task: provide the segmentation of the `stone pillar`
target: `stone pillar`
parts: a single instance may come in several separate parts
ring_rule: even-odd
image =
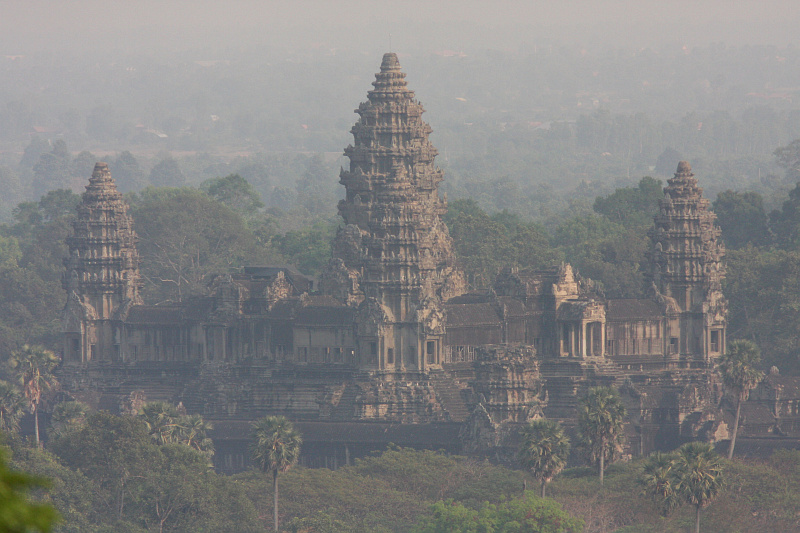
[[[572,356],[575,354],[576,334],[575,328],[573,323],[569,323],[568,327],[569,329],[569,349],[567,350],[568,356]]]
[[[606,324],[601,322],[600,325],[600,333],[601,337],[600,350],[600,357],[605,357],[606,337]]]
[[[587,343],[588,332],[587,329],[587,322],[582,320],[580,323],[580,358],[586,358],[588,354]]]

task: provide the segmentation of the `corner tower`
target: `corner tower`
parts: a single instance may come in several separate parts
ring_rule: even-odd
[[[457,267],[451,238],[441,218],[447,207],[446,198],[439,198],[438,187],[444,173],[433,163],[437,152],[428,139],[432,129],[422,119],[423,108],[407,85],[396,54],[386,53],[367,98],[355,111],[360,117],[352,129],[355,142],[343,151],[350,160],[350,168],[340,172],[340,183],[346,188],[346,197],[337,206],[346,226],[339,230],[333,246],[333,258],[320,283],[321,289],[353,305],[360,305],[360,335],[365,339],[360,363],[381,369],[422,369],[441,360],[444,319],[441,302],[466,291],[463,274]]]
[[[69,295],[64,311],[64,357],[66,362],[87,362],[100,356],[113,358],[119,351],[119,334],[117,330],[130,305],[141,303],[139,292],[141,285],[138,254],[135,245],[137,239],[127,207],[115,185],[106,163],[97,162],[77,210],[79,215],[73,224],[74,234],[67,241],[70,256],[64,260],[66,270],[61,284]]]
[[[713,357],[724,353],[727,304],[722,292],[721,282],[725,274],[723,262],[724,247],[719,240],[720,230],[715,224],[716,215],[710,210],[710,201],[703,196],[688,162],[681,161],[673,178],[669,179],[650,233],[652,245],[649,255],[651,270],[652,291],[665,302],[668,315],[672,317],[667,327],[670,331],[668,350],[671,354],[706,363]]]

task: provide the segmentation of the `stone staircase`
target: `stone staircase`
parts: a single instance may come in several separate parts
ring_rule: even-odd
[[[352,421],[356,416],[356,401],[361,393],[361,388],[357,385],[353,383],[345,383],[343,392],[336,405],[331,408],[330,417],[330,421]]]
[[[580,378],[568,376],[558,376],[546,379],[545,388],[547,395],[547,404],[544,410],[545,418],[560,420],[575,418],[580,392]]]
[[[434,371],[430,373],[430,380],[434,388],[437,399],[442,407],[448,414],[452,422],[463,422],[469,417],[469,409],[463,393],[463,389],[458,386],[456,382],[447,378],[443,372],[439,371]]]

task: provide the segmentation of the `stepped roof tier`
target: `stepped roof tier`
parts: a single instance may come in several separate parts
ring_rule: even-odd
[[[651,266],[651,278],[656,290],[666,296],[674,298],[682,311],[703,310],[698,307],[711,301],[725,306],[721,291],[721,283],[725,273],[723,263],[724,247],[719,240],[720,230],[715,224],[716,215],[711,211],[709,200],[703,196],[688,162],[681,161],[673,178],[669,179],[664,191],[665,195],[659,202],[659,211],[654,220],[655,224],[650,233],[652,248],[650,252]]]
[[[67,271],[63,279],[64,289],[86,295],[98,295],[105,294],[113,296],[114,301],[100,301],[92,302],[102,307],[111,306],[118,307],[123,301],[140,302],[139,291],[141,284],[139,269],[139,258],[136,246],[137,237],[133,229],[132,217],[128,213],[128,208],[116,186],[106,163],[97,162],[78,208],[78,216],[73,224],[74,235],[66,240],[71,256],[64,261]],[[114,310],[110,307],[104,312],[98,309],[101,316],[106,315]]]
[[[320,283],[324,291],[340,295],[351,303],[358,303],[365,297],[384,299],[389,295],[409,297],[416,303],[428,297],[442,301],[464,292],[464,276],[457,267],[451,238],[441,218],[447,207],[446,198],[439,198],[438,187],[444,173],[433,163],[438,151],[429,142],[430,126],[422,120],[423,108],[407,85],[396,54],[386,53],[367,99],[355,111],[360,117],[352,129],[355,142],[343,151],[350,160],[350,168],[340,172],[340,183],[345,186],[346,196],[337,207],[347,226],[339,231],[334,246],[334,260]],[[347,286],[347,295],[342,293],[342,280]]]

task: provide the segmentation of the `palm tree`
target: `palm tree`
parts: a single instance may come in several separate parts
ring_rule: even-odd
[[[728,450],[728,459],[732,459],[739,426],[741,406],[742,402],[746,401],[751,390],[755,388],[764,377],[764,373],[756,369],[756,365],[761,361],[760,350],[756,344],[748,340],[736,340],[731,342],[726,353],[720,358],[718,367],[725,389],[736,398],[736,412],[732,436]]]
[[[34,416],[35,426],[35,438],[37,447],[41,447],[38,416],[40,404],[45,393],[58,387],[58,383],[53,372],[61,360],[51,351],[39,346],[24,345],[22,349],[14,352],[9,361],[12,368],[17,370],[24,395]]]
[[[521,431],[522,440],[518,453],[518,458],[523,467],[531,471],[533,475],[541,484],[541,497],[545,498],[546,485],[565,468],[570,448],[569,440],[558,422],[545,419],[539,419],[529,423]]]
[[[18,388],[14,385],[6,381],[0,380],[0,430],[7,432],[15,432],[19,430],[19,424],[24,412],[23,399]]]
[[[616,390],[610,387],[594,387],[589,389],[588,395],[581,399],[578,409],[578,416],[579,432],[583,443],[589,453],[591,460],[596,461],[599,467],[600,484],[604,483],[605,460],[613,461],[620,451],[623,438],[623,420],[626,413],[619,394]]]
[[[147,402],[140,410],[139,417],[144,421],[151,436],[158,444],[163,444],[176,442],[178,431],[178,425],[175,420],[180,416],[176,408],[167,402],[159,401]]]
[[[723,468],[719,456],[714,450],[712,444],[697,442],[689,442],[678,449],[674,464],[676,483],[676,491],[687,502],[695,506],[695,533],[700,533],[700,517],[701,509],[706,506],[716,497],[723,485]]]
[[[53,408],[51,419],[51,426],[53,434],[60,435],[64,434],[74,429],[77,429],[85,425],[87,415],[89,414],[89,407],[84,403],[77,401],[66,401],[58,404]]]
[[[262,472],[272,472],[273,476],[274,518],[274,531],[279,531],[278,508],[278,474],[287,471],[298,461],[302,440],[300,435],[286,418],[282,416],[269,416],[258,420],[252,424],[251,436],[254,442],[251,447],[252,460]]]
[[[682,502],[679,493],[675,490],[677,485],[675,463],[676,459],[675,454],[668,454],[657,452],[647,458],[644,464],[644,469],[640,481],[645,485],[645,493],[661,505],[662,515],[667,516],[671,510],[679,506]]]
[[[177,426],[177,437],[180,442],[194,449],[211,458],[214,453],[214,448],[212,440],[206,435],[213,429],[213,425],[209,422],[205,421],[202,416],[197,414],[178,417]]]

